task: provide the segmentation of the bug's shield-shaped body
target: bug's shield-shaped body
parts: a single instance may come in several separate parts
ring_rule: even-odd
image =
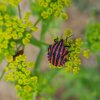
[[[68,51],[66,47],[65,48],[64,43],[63,39],[59,41],[57,41],[52,45],[49,46],[48,51],[48,58],[49,62],[55,66],[63,66],[67,60]]]

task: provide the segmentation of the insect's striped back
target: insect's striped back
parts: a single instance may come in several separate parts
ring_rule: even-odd
[[[54,44],[49,46],[48,51],[48,59],[50,63],[56,66],[60,66],[64,65],[64,64],[67,59],[67,57],[68,51],[64,45],[64,41],[62,40],[58,41],[60,42],[55,42]]]

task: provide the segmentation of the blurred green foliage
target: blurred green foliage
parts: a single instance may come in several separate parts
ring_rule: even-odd
[[[89,48],[92,52],[97,53],[95,52],[100,52],[100,22],[90,22],[87,27],[86,30],[85,35],[86,35],[85,39],[86,47]]]
[[[84,12],[89,12],[86,14],[90,14],[94,12],[94,11],[97,12],[99,11],[100,12],[99,6],[100,2],[100,0],[72,0],[73,3],[79,11],[83,13]]]
[[[100,91],[100,87],[99,85],[100,81],[100,77],[99,77],[100,75],[98,71],[96,70],[98,69],[93,68],[89,69],[91,68],[82,68],[81,70],[76,76],[71,73],[69,73],[71,74],[64,72],[64,70],[60,71],[58,75],[57,73],[55,77],[51,77],[54,79],[48,83],[46,83],[48,79],[48,78],[52,72],[50,74],[50,71],[44,74],[41,79],[42,79],[41,84],[43,90],[42,91],[41,93],[40,91],[40,97],[41,99],[39,100],[100,100],[100,94],[99,96]],[[48,77],[44,77],[44,75],[46,76]]]
[[[74,5],[79,9],[77,10],[83,11],[89,9],[90,4],[89,1],[90,0],[72,0]]]

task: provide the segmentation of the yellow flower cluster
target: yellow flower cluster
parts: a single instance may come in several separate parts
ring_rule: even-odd
[[[42,7],[43,11],[41,14],[41,16],[45,19],[46,19],[50,16],[58,17],[61,16],[65,19],[68,19],[68,15],[64,12],[64,8],[69,6],[71,2],[71,0],[38,0],[39,2],[40,7]]]
[[[10,59],[12,54],[12,56],[15,55],[15,52],[18,45],[28,45],[26,44],[30,43],[30,39],[32,38],[32,34],[31,33],[33,30],[35,26],[33,26],[31,22],[28,21],[29,15],[30,14],[26,14],[24,19],[23,20],[19,19],[18,18],[14,16],[10,16],[10,15],[3,11],[4,12],[0,12],[0,56],[1,54],[4,59],[6,57],[7,58],[9,57]],[[5,5],[1,6],[4,7],[5,7]]]
[[[13,6],[18,6],[18,4],[23,0],[3,0],[1,1],[12,5]]]
[[[83,43],[81,39],[79,38],[75,40],[75,42],[71,40],[67,40],[66,43],[67,45],[65,46],[69,46],[68,49],[69,53],[68,54],[67,62],[65,64],[67,73],[68,72],[74,72],[72,73],[77,74],[80,69],[79,67],[80,67],[81,62],[79,56],[80,58],[81,48],[81,47]]]
[[[5,67],[5,71],[6,73],[4,77],[6,81],[9,81],[15,84],[15,88],[17,89],[18,93],[18,95],[22,97],[23,98],[30,95],[27,95],[31,93],[31,95],[34,91],[38,91],[37,90],[38,79],[37,76],[32,76],[31,74],[31,70],[34,66],[34,63],[32,62],[27,62],[26,60],[26,56],[24,55],[20,55],[18,56],[17,56],[13,62],[9,63],[9,65]],[[24,98],[23,100],[25,100]]]
[[[61,66],[56,66],[50,63],[49,64],[50,68],[59,68],[59,69],[63,67]]]

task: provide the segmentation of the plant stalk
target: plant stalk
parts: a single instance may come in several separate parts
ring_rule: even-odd
[[[5,73],[5,71],[4,69],[0,77],[0,81],[2,79]]]
[[[35,68],[33,69],[32,74],[35,74],[38,75],[39,68],[43,59],[43,56],[46,50],[46,51],[48,46],[45,46],[43,45],[40,47],[40,50],[38,56],[37,56],[37,60],[36,59]],[[45,32],[43,31],[43,29],[41,30],[41,36],[40,39],[42,42],[45,42],[45,34],[46,34],[46,31]],[[44,33],[43,33],[44,32]]]
[[[35,26],[39,23],[41,19],[39,17],[34,24],[33,26]]]
[[[40,48],[43,46],[47,47],[49,44],[45,43],[46,42],[40,41],[38,40],[33,37],[32,38],[30,41],[30,43]]]
[[[18,5],[18,14],[20,19],[22,19],[21,10],[20,5]]]
[[[96,55],[97,63],[98,70],[100,73],[100,55]]]

